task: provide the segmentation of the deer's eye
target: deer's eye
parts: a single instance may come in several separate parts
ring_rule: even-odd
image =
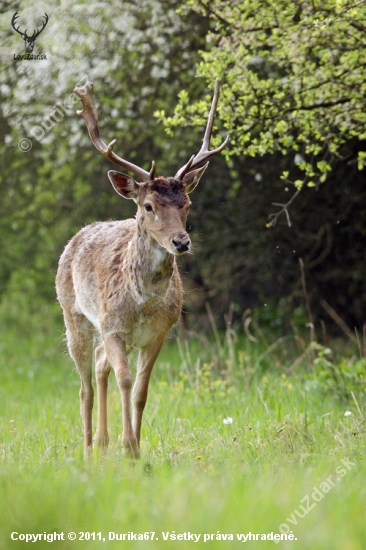
[[[147,203],[148,204],[144,204],[145,211],[148,212],[153,212],[153,209],[151,205]]]

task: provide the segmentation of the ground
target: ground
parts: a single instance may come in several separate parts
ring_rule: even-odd
[[[60,327],[25,337],[4,329],[0,352],[1,363],[0,516],[0,549],[27,548],[26,535],[38,535],[37,548],[53,543],[53,548],[134,548],[238,548],[244,543],[250,548],[275,548],[275,535],[286,534],[291,540],[278,542],[279,548],[335,550],[362,550],[366,540],[364,513],[366,502],[364,447],[365,433],[365,360],[360,349],[335,342],[330,347],[302,341],[290,335],[279,338],[269,334],[254,343],[231,331],[215,340],[201,336],[185,340],[173,338],[165,347],[155,367],[142,429],[142,459],[134,464],[122,457],[118,439],[121,428],[121,410],[118,391],[113,380],[109,392],[110,449],[105,457],[96,453],[88,463],[83,458],[81,421],[79,417],[78,377],[72,362],[65,352]]]

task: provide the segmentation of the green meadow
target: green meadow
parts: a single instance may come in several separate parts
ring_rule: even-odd
[[[73,364],[66,351],[61,328],[38,331],[35,326],[32,336],[22,336],[3,328],[0,349],[1,370],[0,397],[0,548],[131,548],[151,550],[161,548],[266,548],[340,550],[363,550],[366,545],[366,467],[364,458],[366,366],[362,342],[345,343],[336,340],[326,345],[308,341],[298,335],[281,337],[258,334],[255,342],[229,328],[224,335],[213,331],[212,338],[197,334],[171,337],[157,361],[150,386],[142,433],[142,459],[134,463],[122,457],[119,441],[121,426],[121,405],[115,381],[110,376],[109,403],[110,447],[105,455],[95,452],[91,460],[84,461],[78,396],[79,380]],[[288,540],[275,540],[283,534]]]

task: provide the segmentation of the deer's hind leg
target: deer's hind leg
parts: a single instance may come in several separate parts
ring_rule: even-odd
[[[92,413],[94,393],[92,382],[92,368],[93,346],[94,327],[86,318],[84,315],[76,313],[69,313],[64,310],[64,317],[66,328],[66,334],[69,352],[74,361],[80,377],[81,385],[79,394],[80,398],[80,413],[83,421],[84,435],[84,448],[86,456],[90,454],[92,447]]]

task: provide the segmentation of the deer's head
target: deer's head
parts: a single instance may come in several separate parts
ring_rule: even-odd
[[[186,230],[186,222],[191,202],[188,195],[194,190],[209,163],[199,168],[196,168],[210,157],[222,151],[228,141],[228,135],[221,146],[211,151],[209,149],[211,135],[219,94],[220,80],[217,78],[213,99],[202,146],[197,155],[193,155],[190,159],[172,178],[154,177],[155,169],[154,160],[149,172],[119,157],[113,152],[114,140],[107,146],[100,137],[97,114],[93,96],[93,84],[89,81],[83,87],[75,88],[74,92],[80,97],[83,105],[83,110],[77,113],[83,117],[88,129],[91,140],[97,149],[110,160],[139,176],[142,182],[138,182],[130,176],[114,170],[108,172],[109,179],[117,193],[125,198],[134,200],[138,206],[137,218],[143,221],[147,230],[157,242],[161,246],[173,255],[181,255],[189,251],[191,244],[190,238]]]
[[[110,180],[117,193],[126,198],[134,200],[138,206],[138,219],[143,219],[146,229],[160,245],[174,255],[181,255],[189,251],[191,246],[190,238],[186,230],[186,222],[191,203],[188,194],[192,192],[198,183],[200,178],[207,167],[208,162],[201,168],[190,172],[181,179],[159,177],[145,183],[138,183],[131,177],[116,171],[110,170],[108,174]]]
[[[45,13],[43,17],[44,20],[40,29],[34,29],[33,35],[29,36],[27,34],[27,29],[23,32],[19,30],[20,28],[20,24],[17,28],[15,25],[17,19],[19,16],[17,11],[13,16],[11,24],[14,29],[17,33],[21,35],[21,36],[25,42],[25,47],[28,54],[32,53],[36,40],[39,35],[44,29],[48,22],[49,16]]]

